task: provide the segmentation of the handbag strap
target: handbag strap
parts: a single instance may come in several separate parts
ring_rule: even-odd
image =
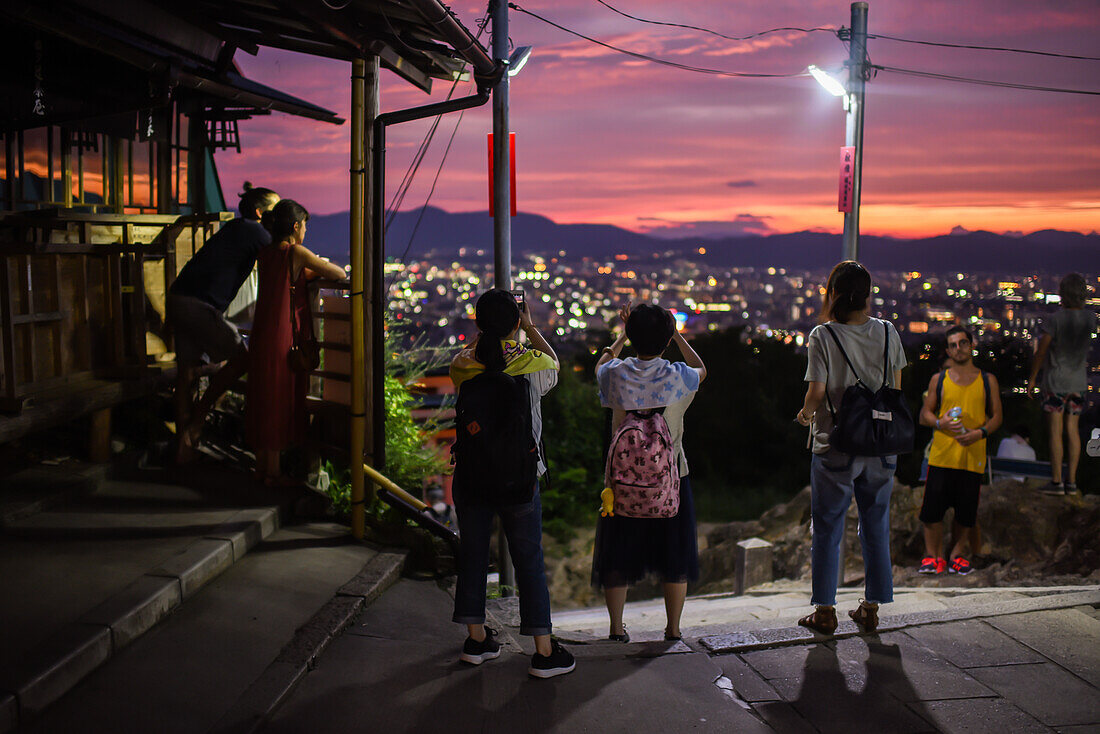
[[[295,294],[298,289],[292,279],[293,257],[292,245],[287,251],[287,265],[289,285],[289,297],[290,321],[292,329],[292,343],[296,345],[302,342],[314,339],[312,319],[312,310],[307,297],[306,301],[307,309],[311,312],[308,321],[308,335],[295,307]]]

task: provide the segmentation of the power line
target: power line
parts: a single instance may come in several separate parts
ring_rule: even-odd
[[[405,173],[387,208],[384,226],[384,230],[388,230],[400,209],[431,143],[443,116],[438,114],[434,119]],[[479,29],[475,39],[480,39],[488,24],[489,14],[488,9],[484,16],[476,22]],[[459,79],[457,74],[445,99],[450,100],[456,90]],[[391,24],[390,28],[396,37],[396,33]],[[389,21],[387,17],[386,21],[389,26]]]
[[[885,66],[873,65],[872,69],[907,75],[956,82],[998,87],[1073,94],[1100,96],[1100,91],[1060,88],[1038,85],[1034,85],[1010,82],[976,79],[951,75]]]
[[[404,263],[410,251],[418,230],[435,190],[444,165],[456,136],[457,131],[462,121],[465,111],[464,109],[459,115],[441,159],[426,199],[420,210],[406,246],[398,261]],[[392,288],[397,278],[397,271],[395,270],[387,287],[387,292]]]
[[[603,0],[595,1],[612,11],[624,17],[644,23],[655,25],[681,28],[698,31],[714,35],[732,41],[745,41],[769,34],[783,31],[807,33],[821,31],[836,33],[837,29],[829,27],[802,28],[798,27],[778,27],[754,33],[744,36],[730,36],[708,28],[686,24],[653,20],[635,16],[618,9]]]
[[[564,32],[610,50],[635,58],[657,64],[692,72],[721,76],[749,78],[786,78],[807,76],[809,72],[784,73],[772,74],[760,73],[738,72],[700,67],[684,64],[632,51],[598,40],[566,27],[510,2],[509,7],[517,11],[533,17]]]
[[[909,39],[879,34],[868,34],[867,38],[888,40],[898,42],[940,47],[968,49],[1018,53],[1043,56],[1082,60],[1100,61],[1100,57],[1069,54],[1008,47],[991,46],[928,41]]]

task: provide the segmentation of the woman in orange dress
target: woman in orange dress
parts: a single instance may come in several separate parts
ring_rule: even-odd
[[[343,269],[318,256],[303,246],[309,213],[294,200],[285,199],[263,214],[262,222],[272,235],[272,243],[261,249],[258,258],[258,296],[249,347],[250,362],[246,413],[248,438],[257,454],[257,477],[268,483],[275,483],[280,477],[280,451],[291,445],[302,443],[307,425],[306,398],[309,376],[291,369],[288,358],[293,342],[292,316],[308,329],[311,321],[307,281],[319,277],[337,281],[346,277]]]

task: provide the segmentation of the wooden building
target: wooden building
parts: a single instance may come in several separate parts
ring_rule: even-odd
[[[483,75],[488,63],[485,50],[439,0],[343,0],[337,3],[284,0],[5,0],[0,7],[6,42],[0,46],[0,312],[0,442],[90,413],[108,420],[110,406],[152,391],[174,369],[163,325],[165,291],[188,258],[230,217],[212,154],[218,147],[239,147],[238,122],[258,114],[285,113],[336,125],[344,122],[332,112],[243,77],[233,57],[267,46],[349,61],[355,111],[349,131],[349,158],[360,155],[359,169],[352,172],[352,265],[364,271],[363,240],[370,232],[369,134],[379,109],[378,69],[388,69],[427,92],[434,79],[456,79],[468,61]],[[382,319],[368,314],[365,321],[352,318],[353,327],[368,331]]]

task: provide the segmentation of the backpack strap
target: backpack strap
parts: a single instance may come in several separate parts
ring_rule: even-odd
[[[883,382],[882,387],[884,388],[890,383],[889,374],[889,327],[886,321],[883,321],[884,331],[884,347],[883,370]]]
[[[985,415],[986,421],[992,418],[993,413],[992,408],[992,399],[989,373],[984,370],[980,370],[981,377],[985,394]]]
[[[856,379],[857,383],[864,384],[855,369],[840,341],[836,333],[832,330],[828,324],[824,324],[825,328],[832,337],[845,361],[852,372]]]
[[[936,399],[935,406],[932,412],[937,414],[942,404],[944,379],[946,379],[947,370],[945,369],[938,373],[939,377],[936,389]]]

